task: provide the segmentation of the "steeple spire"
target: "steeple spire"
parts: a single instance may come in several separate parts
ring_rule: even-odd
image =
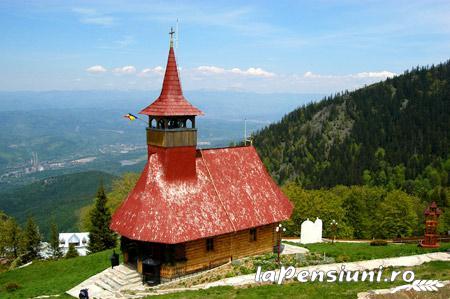
[[[168,60],[165,72],[161,94],[153,103],[139,113],[151,116],[177,116],[186,115],[193,116],[202,115],[204,113],[189,103],[183,95],[181,84],[179,78],[178,70],[173,45],[173,38],[174,32],[172,27],[170,33],[170,46]]]

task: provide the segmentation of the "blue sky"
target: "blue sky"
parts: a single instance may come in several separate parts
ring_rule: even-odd
[[[340,1],[0,1],[0,90],[20,90],[159,89],[168,53],[168,30],[179,20],[178,44],[176,51],[184,90],[231,90],[261,92],[305,92],[330,93],[345,89],[353,89],[402,72],[414,66],[443,62],[450,58],[450,1]]]

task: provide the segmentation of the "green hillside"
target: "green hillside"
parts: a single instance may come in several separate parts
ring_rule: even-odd
[[[273,177],[280,183],[294,181],[307,188],[331,187],[340,184],[350,185],[367,183],[372,180],[381,181],[372,185],[388,185],[389,176],[394,177],[401,181],[402,188],[420,175],[426,176],[427,166],[437,169],[438,185],[446,186],[448,181],[446,174],[450,169],[450,160],[444,161],[448,158],[450,143],[450,61],[436,66],[416,68],[401,75],[351,92],[343,92],[297,109],[283,117],[280,122],[273,124],[258,132],[254,137],[254,144]]]
[[[30,214],[34,217],[45,237],[48,238],[49,225],[52,218],[57,222],[60,232],[78,230],[77,226],[78,222],[78,215],[80,208],[91,204],[95,196],[98,186],[102,179],[106,188],[109,189],[114,176],[100,171],[88,171],[84,172],[64,175],[47,178],[11,191],[0,193],[0,210],[17,219],[19,223],[24,223]]]
[[[90,277],[106,269],[110,264],[109,258],[112,253],[112,249],[84,256],[69,259],[33,261],[33,264],[27,267],[5,272],[0,274],[0,298],[33,298],[37,296],[46,296],[53,295],[59,298],[74,298],[64,293],[68,290]],[[5,288],[10,284],[15,284],[20,287],[14,291],[9,291]]]

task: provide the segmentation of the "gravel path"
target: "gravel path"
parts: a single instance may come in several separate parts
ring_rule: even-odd
[[[338,243],[369,243],[373,240],[344,240],[336,239],[335,242]],[[285,238],[287,239],[282,239],[283,242],[287,241],[290,242],[297,243],[301,244],[300,239],[301,238]],[[331,243],[332,241],[331,239],[323,238],[322,237],[322,242],[327,243]],[[392,241],[387,241],[390,242]]]
[[[304,254],[308,252],[309,252],[309,250],[305,248],[288,244],[284,243],[283,242],[284,247],[283,252],[282,251],[281,255],[286,255],[299,253]]]

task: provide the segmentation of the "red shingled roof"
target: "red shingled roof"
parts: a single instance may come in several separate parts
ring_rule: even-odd
[[[268,174],[256,151],[253,147],[236,147],[232,148],[198,150],[196,160],[196,180],[172,181],[166,180],[164,174],[163,161],[158,153],[151,154],[136,186],[113,215],[111,228],[121,235],[136,240],[161,243],[173,244],[233,232],[289,219],[293,208],[290,202]]]
[[[162,88],[160,96],[150,105],[141,111],[140,114],[155,116],[162,116],[203,115],[203,112],[192,105],[184,98],[182,91],[178,73],[174,50],[171,45],[169,52],[169,55]]]

